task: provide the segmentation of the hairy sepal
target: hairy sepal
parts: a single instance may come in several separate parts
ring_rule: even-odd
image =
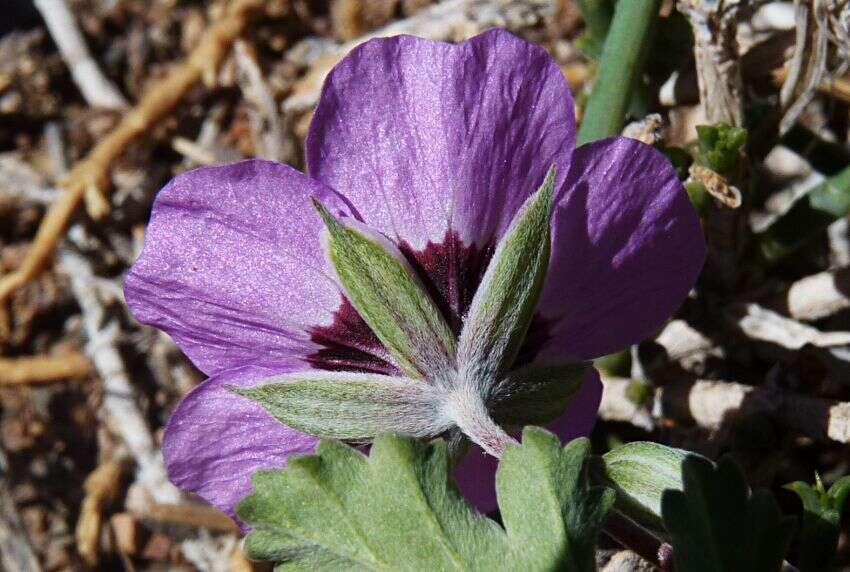
[[[328,255],[347,296],[364,320],[408,376],[416,378],[443,379],[455,368],[456,341],[448,325],[398,248],[383,236],[352,219],[337,220],[319,202],[313,201],[327,228],[326,245]]]
[[[465,320],[458,344],[458,361],[461,379],[478,386],[499,380],[510,368],[514,361],[527,332],[543,286],[550,255],[550,220],[556,168],[552,167],[540,189],[525,202],[498,245],[479,288],[476,292]]]
[[[579,389],[590,367],[590,363],[578,363],[561,366],[541,367],[528,366],[511,372],[496,385],[487,399],[494,418],[501,425],[521,426],[532,425],[543,425],[555,420],[563,414]]]
[[[234,392],[260,404],[273,416],[287,426],[318,437],[360,441],[367,441],[379,434],[391,432],[413,437],[433,437],[450,428],[451,424],[440,412],[440,399],[434,389],[420,380],[362,373],[315,371],[286,375],[270,379],[266,383],[250,388],[231,388]]]

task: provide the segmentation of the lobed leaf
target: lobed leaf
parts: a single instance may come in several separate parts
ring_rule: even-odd
[[[667,490],[662,495],[662,509],[663,521],[672,538],[675,569],[693,572],[727,572],[776,571],[780,568],[794,528],[793,518],[783,517],[771,495],[765,491],[750,492],[740,468],[729,458],[722,459],[716,467],[707,459],[689,455],[682,463],[683,491]]]
[[[498,470],[499,498],[506,529],[470,508],[451,480],[448,446],[440,439],[427,444],[390,434],[377,437],[368,456],[336,441],[322,441],[313,455],[291,458],[286,469],[261,471],[254,475],[254,491],[239,504],[238,516],[252,527],[245,546],[250,558],[279,562],[276,570],[559,570],[580,571],[592,569],[595,539],[613,498],[613,491],[599,488],[587,489],[581,471],[588,449],[587,439],[577,440],[562,449],[556,437],[539,428],[527,428],[521,444],[509,446]]]
[[[490,409],[496,422],[502,425],[510,425],[522,427],[528,425],[542,425],[553,421],[562,415],[581,385],[590,366],[588,362],[561,366],[543,367],[531,366],[512,371],[494,388],[490,397]]]
[[[597,537],[615,497],[614,491],[604,487],[587,488],[584,481],[583,466],[590,449],[589,439],[583,438],[574,440],[562,449],[556,436],[538,427],[528,427],[523,431],[522,445],[508,445],[502,458],[497,475],[497,493],[502,519],[511,541],[511,560],[516,567],[506,569],[587,571],[595,570],[595,550]]]

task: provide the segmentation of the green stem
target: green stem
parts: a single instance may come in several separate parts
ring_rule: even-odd
[[[760,247],[763,256],[769,262],[775,262],[791,254],[824,229],[831,223],[850,214],[850,166],[813,188],[786,213],[759,236]]]
[[[620,133],[633,90],[643,69],[644,58],[651,31],[658,15],[661,0],[629,0],[617,2],[614,14],[599,63],[597,76],[584,115],[578,138],[579,145]]]

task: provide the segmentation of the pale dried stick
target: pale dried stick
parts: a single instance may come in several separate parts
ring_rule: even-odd
[[[768,414],[788,428],[820,441],[831,440],[842,443],[850,443],[850,403],[783,392],[769,387],[755,387],[737,383],[701,380],[691,385],[665,387],[658,397],[663,415],[678,419],[692,419],[699,427],[716,430],[730,417],[737,415]]]
[[[5,358],[0,358],[0,386],[6,386],[50,383],[70,379],[84,379],[92,373],[92,365],[89,359],[83,354],[79,352],[71,352],[63,355]]]
[[[41,14],[53,39],[70,71],[74,81],[87,103],[94,107],[122,110],[128,107],[127,102],[120,92],[102,73],[93,59],[75,22],[74,17],[64,0],[35,0],[34,4]]]
[[[223,17],[206,31],[200,42],[184,62],[176,67],[145,94],[135,107],[127,112],[111,133],[97,144],[84,159],[77,163],[61,185],[65,191],[54,203],[44,217],[28,254],[21,267],[0,279],[0,308],[4,308],[7,300],[14,291],[34,278],[42,270],[68,225],[80,202],[84,199],[89,213],[95,220],[108,214],[109,206],[104,194],[109,190],[109,171],[113,163],[124,151],[129,143],[147,132],[175,107],[192,86],[202,80],[209,84],[214,82],[217,69],[236,39],[243,33],[251,19],[266,4],[261,0],[233,0]],[[0,339],[8,332],[8,323],[0,323]]]
[[[725,123],[739,127],[743,125],[743,114],[742,95],[743,89],[736,36],[739,10],[745,2],[738,0],[711,1],[707,0],[679,0],[678,5],[680,11],[689,19],[694,35],[694,49],[701,101],[708,123]]]
[[[792,284],[787,290],[784,301],[790,315],[793,319],[806,321],[822,319],[850,307],[850,268],[844,268],[820,273],[806,277]]]
[[[137,393],[131,383],[116,343],[120,334],[120,323],[114,319],[107,320],[107,313],[97,294],[95,277],[87,259],[69,251],[60,252],[60,266],[69,277],[73,293],[82,311],[83,323],[89,342],[86,349],[102,381],[104,394],[101,411],[108,428],[122,440],[138,467],[137,479],[156,502],[176,503],[180,498],[180,493],[168,480],[161,455],[145,418],[137,404]]]
[[[624,378],[607,377],[602,379],[604,388],[600,410],[600,417],[606,420],[630,423],[644,429],[648,429],[646,421],[652,411],[657,413],[654,417],[694,424],[704,429],[717,430],[730,418],[741,415],[766,414],[774,418],[784,426],[820,441],[830,440],[842,443],[850,443],[850,402],[842,402],[784,392],[770,387],[756,387],[728,381],[701,380],[691,383],[676,383],[657,388],[650,403],[636,404],[629,397],[628,387],[635,381]]]
[[[823,348],[850,345],[850,332],[842,331],[835,331],[823,332],[811,326],[804,324],[754,303],[748,303],[732,309],[733,318],[741,330],[749,339],[772,343],[790,350],[798,350],[807,345]]]
[[[779,133],[784,134],[791,128],[805,108],[810,103],[822,81],[826,72],[826,62],[828,53],[828,21],[826,0],[813,0],[810,15],[806,7],[802,7],[801,14],[809,23],[814,22],[814,30],[810,23],[808,33],[797,34],[798,42],[802,39],[803,45],[798,44],[796,48],[800,53],[811,52],[805,67],[805,78],[800,78],[800,71],[794,65],[802,67],[801,62],[792,60],[792,67],[789,77],[789,87],[783,86],[781,92],[783,105],[786,109],[779,126]],[[811,50],[806,50],[806,35],[811,37]],[[792,95],[800,88],[796,98],[792,100]]]

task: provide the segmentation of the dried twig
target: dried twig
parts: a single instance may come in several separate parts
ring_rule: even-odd
[[[67,227],[79,203],[84,199],[90,216],[97,219],[106,215],[110,208],[105,196],[109,188],[109,171],[113,163],[124,151],[129,143],[147,132],[179,102],[192,86],[203,79],[208,85],[214,82],[217,68],[229,51],[232,44],[244,31],[253,16],[263,8],[265,3],[261,0],[234,0],[221,19],[209,28],[198,45],[186,59],[146,93],[136,106],[126,113],[114,130],[94,147],[85,158],[76,164],[63,183],[64,192],[48,211],[42,221],[27,257],[19,269],[0,279],[0,309],[4,306],[12,292],[31,280],[41,271]],[[8,324],[0,323],[0,338],[8,331]]]
[[[603,419],[630,423],[646,430],[650,411],[657,411],[660,418],[695,424],[704,429],[717,430],[728,420],[736,415],[767,414],[778,420],[782,425],[817,440],[831,440],[842,443],[850,443],[850,402],[841,402],[789,393],[770,387],[757,387],[726,381],[702,380],[691,383],[676,383],[657,388],[651,403],[639,405],[631,401],[627,390],[633,380],[621,378],[603,378],[604,389],[600,414]]]
[[[844,102],[850,103],[850,78],[844,77],[824,78],[816,87],[817,91],[822,94],[832,97]],[[789,73],[786,68],[778,68],[772,72],[774,82],[779,85],[783,85],[788,81]]]
[[[41,14],[51,35],[70,71],[76,85],[89,105],[110,109],[125,109],[128,105],[121,93],[101,72],[88,50],[82,35],[76,25],[73,15],[64,0],[35,0],[34,4]]]
[[[784,297],[784,304],[787,308],[789,316],[797,320],[809,321],[824,318],[846,309],[850,308],[850,268],[844,268],[820,273],[806,277],[792,284],[788,289]]]
[[[179,525],[196,528],[202,528],[214,531],[238,534],[240,531],[233,520],[225,514],[210,506],[194,504],[172,504],[162,503],[148,506],[137,516],[145,520],[174,525]]]
[[[754,303],[750,303],[732,309],[733,317],[738,327],[752,340],[772,343],[791,350],[798,350],[808,345],[824,348],[850,344],[850,332],[835,331],[831,332],[823,332],[811,326],[801,323],[794,319],[785,317],[773,311]]]
[[[75,533],[77,548],[79,554],[87,565],[94,566],[98,563],[99,557],[98,547],[105,505],[115,500],[119,493],[121,478],[125,467],[120,461],[111,461],[100,465],[88,476],[84,484],[86,494],[82,503]]]
[[[0,386],[49,383],[71,379],[83,379],[92,374],[92,365],[89,359],[83,354],[79,352],[71,352],[61,355],[7,358],[0,358]]]
[[[811,8],[801,2],[797,2],[798,18],[797,44],[791,61],[787,83],[782,86],[781,99],[785,112],[780,122],[779,133],[783,134],[788,131],[813,98],[825,75],[828,43],[828,21],[826,0],[813,0]],[[804,62],[805,54],[810,55]],[[795,92],[799,92],[795,99]]]
[[[95,289],[96,282],[89,262],[82,256],[66,251],[61,253],[60,264],[71,280],[71,287],[83,314],[83,323],[89,342],[86,349],[103,383],[104,395],[101,412],[110,430],[121,438],[138,467],[138,480],[156,502],[177,502],[180,497],[179,491],[168,481],[160,452],[144,417],[137,404],[137,396],[125,369],[121,355],[115,345],[121,330],[119,324],[115,319],[107,320],[107,315]]]
[[[694,48],[701,101],[708,123],[725,123],[735,126],[743,126],[742,83],[736,35],[741,0],[723,0],[710,2],[705,0],[679,0],[678,7],[688,18],[694,33],[695,44]]]

